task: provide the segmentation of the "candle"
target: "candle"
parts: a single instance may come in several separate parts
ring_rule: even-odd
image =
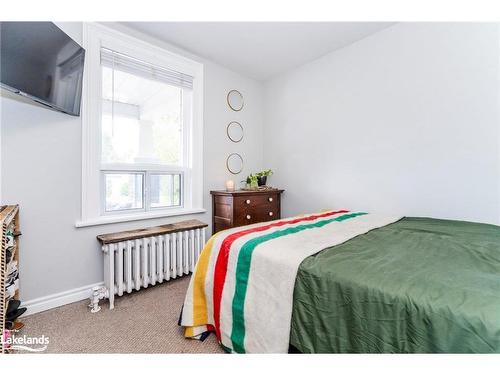
[[[233,180],[230,180],[226,181],[226,190],[229,191],[234,191],[235,189],[234,181]]]

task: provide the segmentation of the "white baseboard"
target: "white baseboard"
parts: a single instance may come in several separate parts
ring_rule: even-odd
[[[90,298],[92,288],[97,286],[98,287],[104,286],[104,282],[93,284],[58,293],[26,301],[22,306],[28,308],[24,316],[30,315],[68,304],[71,303],[76,302]]]

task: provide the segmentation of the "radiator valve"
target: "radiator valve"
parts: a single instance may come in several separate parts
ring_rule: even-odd
[[[99,305],[99,300],[105,298],[107,298],[109,294],[107,288],[104,286],[97,286],[92,288],[91,296],[90,299],[90,303],[87,307],[91,308],[91,313],[95,313],[100,311],[102,309]]]

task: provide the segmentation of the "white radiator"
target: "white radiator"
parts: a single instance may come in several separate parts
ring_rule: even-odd
[[[108,297],[110,310],[114,308],[114,295],[122,296],[124,292],[130,292],[176,278],[194,271],[196,263],[205,243],[205,228],[199,228],[179,232],[150,236],[103,245],[102,249],[104,253],[104,282],[106,290],[103,297]],[[99,311],[95,303],[93,310]],[[94,295],[100,291],[95,290]]]

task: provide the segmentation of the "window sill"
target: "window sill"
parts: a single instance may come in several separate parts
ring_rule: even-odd
[[[183,209],[168,211],[164,211],[141,213],[122,215],[103,216],[93,219],[77,221],[74,226],[78,228],[93,226],[110,224],[124,222],[152,219],[185,215],[201,213],[205,213],[206,209],[200,208],[198,209]]]

